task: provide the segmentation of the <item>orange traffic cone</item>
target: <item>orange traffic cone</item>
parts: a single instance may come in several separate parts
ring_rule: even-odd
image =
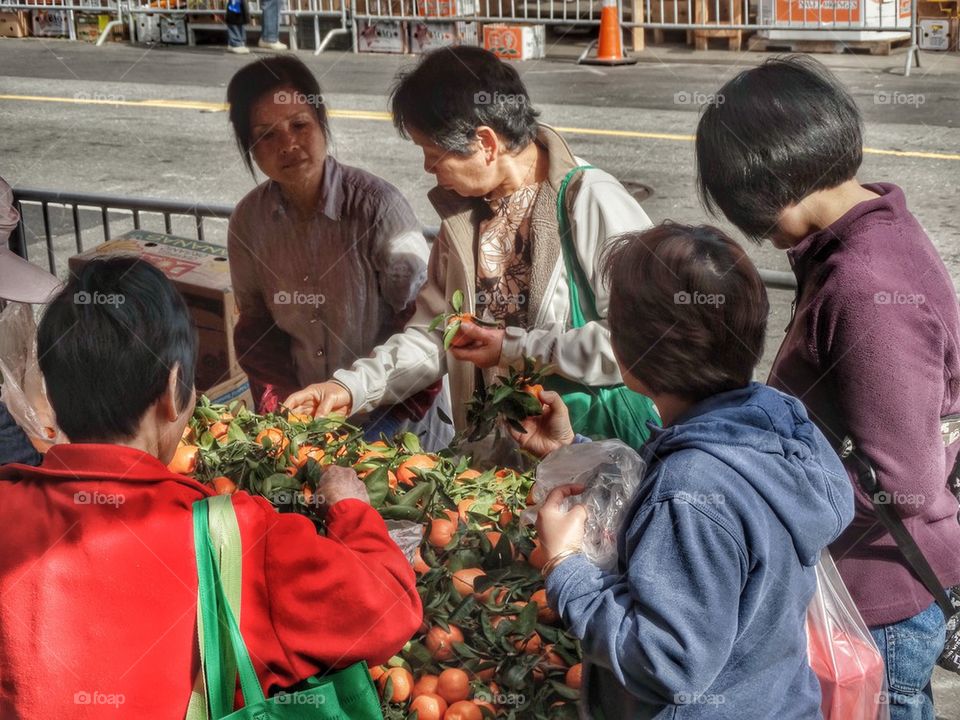
[[[591,49],[597,42],[595,41],[588,46],[578,60],[579,64],[604,65],[611,66],[636,64],[638,59],[625,56],[622,45],[622,35],[617,0],[603,0],[601,15],[598,50],[596,57],[587,57]]]

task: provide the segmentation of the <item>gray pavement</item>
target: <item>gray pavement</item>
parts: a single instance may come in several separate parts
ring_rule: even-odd
[[[0,174],[14,185],[189,200],[200,203],[234,203],[254,186],[231,140],[226,114],[217,108],[231,74],[249,59],[226,54],[221,48],[145,48],[114,44],[100,48],[62,41],[0,40]],[[652,194],[642,203],[653,220],[705,221],[695,194],[692,135],[698,116],[698,102],[743,67],[760,62],[765,56],[759,53],[693,52],[680,47],[647,48],[636,66],[614,69],[581,67],[572,62],[579,49],[575,43],[551,47],[551,59],[517,64],[545,121],[562,128],[577,154],[636,188],[649,188]],[[903,55],[876,57],[860,55],[818,55],[850,87],[865,116],[867,147],[860,180],[897,182],[905,189],[910,205],[932,237],[956,283],[960,276],[960,222],[957,203],[960,169],[960,54],[922,53],[922,68],[903,78]],[[437,224],[425,196],[432,184],[413,145],[398,138],[387,118],[368,114],[386,111],[386,97],[395,71],[415,60],[408,57],[330,53],[318,57],[302,52],[298,55],[317,73],[333,116],[334,151],[341,160],[380,174],[404,190],[424,224]],[[766,374],[788,318],[791,294],[774,290],[768,347],[758,375]],[[960,720],[960,680],[939,673],[935,687],[940,718]],[[769,246],[749,246],[750,255],[760,267],[787,271],[786,256]],[[63,233],[58,241],[65,258],[73,241],[65,219],[54,213],[51,223]],[[212,225],[211,236],[223,240],[224,228]],[[134,104],[141,100],[162,101],[150,106]]]

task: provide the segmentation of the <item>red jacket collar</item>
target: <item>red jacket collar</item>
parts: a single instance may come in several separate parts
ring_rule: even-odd
[[[88,443],[71,443],[52,446],[47,452],[40,467],[10,464],[0,468],[0,479],[15,479],[29,477],[41,477],[52,480],[60,478],[71,479],[88,479],[122,481],[173,481],[204,489],[206,494],[213,494],[207,487],[191,478],[170,472],[157,457],[137,449],[120,445]]]

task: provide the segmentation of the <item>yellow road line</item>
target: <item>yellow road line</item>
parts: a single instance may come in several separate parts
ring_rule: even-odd
[[[61,103],[87,105],[106,105],[136,107],[153,107],[175,109],[197,110],[211,112],[223,112],[227,110],[227,104],[199,101],[167,100],[160,99],[150,100],[122,100],[105,93],[78,93],[74,98],[26,95],[0,94],[0,100]],[[593,128],[565,127],[557,127],[558,131],[569,134],[624,138],[689,142],[694,141],[694,135]],[[935,152],[884,149],[865,147],[863,151],[867,154],[922,159],[960,161],[960,154]],[[335,118],[362,120],[391,121],[390,113],[379,111],[349,110],[330,110],[329,116]]]

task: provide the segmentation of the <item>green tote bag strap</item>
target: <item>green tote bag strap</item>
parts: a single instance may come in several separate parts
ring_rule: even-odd
[[[575,174],[594,167],[590,165],[582,165],[574,168],[567,173],[560,186],[557,198],[557,216],[563,256],[566,270],[571,312],[571,327],[577,329],[582,327],[587,323],[582,302],[587,301],[587,312],[592,320],[600,319],[597,311],[595,297],[582,266],[578,259],[573,241],[566,201],[566,189]]]
[[[219,495],[208,498],[204,501],[208,506],[208,527],[211,540],[216,551],[217,563],[225,595],[235,616],[240,617],[240,599],[242,580],[242,546],[238,523],[230,495]],[[204,666],[203,621],[198,587],[198,644],[200,648],[201,669],[195,681],[185,720],[208,720],[209,714]],[[236,667],[232,655],[221,652],[220,673],[229,677],[235,677]]]
[[[242,549],[235,511],[230,496],[218,496],[197,502],[193,507],[194,540],[199,583],[198,620],[205,694],[205,699],[192,696],[187,717],[191,720],[383,720],[379,699],[365,662],[358,662],[345,669],[309,678],[291,690],[266,699],[239,628],[237,613],[239,606],[240,576]],[[233,705],[238,673],[244,706],[234,712]]]
[[[216,566],[216,555],[210,536],[210,519],[217,511],[207,505],[211,500],[202,500],[193,505],[194,540],[199,582],[199,623],[201,627],[201,655],[211,718],[217,720],[230,714],[233,708],[235,679],[238,672],[245,706],[263,703],[265,698],[223,586],[220,573]],[[227,563],[238,562],[240,558],[239,541],[228,545],[228,550],[224,557]],[[231,673],[229,657],[232,653],[236,671]],[[229,502],[230,496],[222,496]]]
[[[595,439],[618,438],[634,448],[639,448],[649,437],[648,421],[659,424],[659,417],[650,399],[631,391],[622,384],[604,387],[588,387],[576,381],[554,375],[545,382],[546,387],[560,393],[569,409],[574,431]],[[569,170],[558,189],[557,206],[557,220],[567,278],[570,303],[570,329],[582,329],[588,322],[602,320],[596,305],[596,297],[577,254],[566,201],[568,184],[577,173],[594,168],[589,165],[582,165]]]

